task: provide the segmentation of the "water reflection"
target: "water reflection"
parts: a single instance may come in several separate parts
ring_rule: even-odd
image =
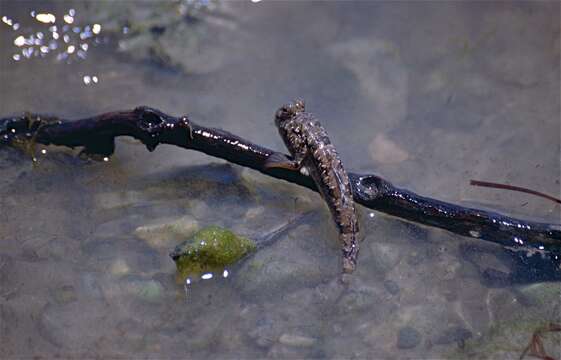
[[[221,273],[216,274],[212,272],[207,272],[200,275],[196,278],[191,277],[187,277],[184,282],[184,290],[187,301],[191,298],[192,294],[191,295],[193,285],[200,281],[210,280],[214,279],[214,281],[221,279],[226,279],[230,276],[230,272],[228,269],[224,269]]]
[[[21,28],[20,33],[20,24],[7,16],[2,16],[2,21],[5,25],[10,26],[17,35],[13,40],[13,44],[16,52],[11,55],[12,61],[17,61],[34,58],[47,58],[52,55],[60,62],[86,59],[88,50],[93,46],[100,44],[102,40],[100,36],[102,27],[97,23],[80,26],[72,26],[75,22],[77,14],[75,9],[69,9],[62,17],[62,21],[57,21],[57,17],[51,13],[37,13],[31,10],[30,15],[37,23],[28,28]]]

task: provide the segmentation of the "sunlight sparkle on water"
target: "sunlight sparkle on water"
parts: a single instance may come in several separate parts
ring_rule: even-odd
[[[97,76],[95,75],[92,76],[88,75],[84,75],[82,79],[85,85],[97,84],[99,80]]]
[[[64,18],[63,16],[64,21],[68,24],[72,24],[74,21],[74,17],[73,17],[69,15],[64,15]]]
[[[201,279],[206,280],[212,279],[213,278],[213,274],[211,273],[206,273],[202,275],[201,278]]]
[[[76,20],[76,11],[70,8],[67,13],[62,17],[63,23],[56,26],[57,18],[55,14],[44,12],[31,11],[30,16],[34,18],[39,24],[34,26],[31,32],[17,34],[13,42],[14,46],[23,49],[11,54],[12,60],[17,61],[34,57],[47,58],[51,53],[59,61],[83,60],[87,58],[87,52],[91,49],[92,41],[94,45],[100,43],[100,39],[96,36],[101,33],[101,25],[97,23],[89,25],[72,27],[68,24],[73,24]],[[14,31],[19,29],[19,24],[4,14],[1,19],[3,23],[12,27]],[[58,46],[61,39],[66,45],[62,47]],[[92,83],[97,83],[97,77],[93,79]],[[55,52],[59,47],[61,51]],[[37,28],[41,26],[46,26],[43,28]]]
[[[25,37],[20,35],[14,41],[14,45],[20,47],[24,45],[26,41]]]
[[[54,23],[56,22],[56,18],[53,14],[49,13],[38,13],[40,14],[36,14],[35,19],[39,22],[47,24],[50,23]]]
[[[13,25],[13,21],[9,18],[6,16],[2,16],[2,22],[3,22],[9,26],[12,26]]]

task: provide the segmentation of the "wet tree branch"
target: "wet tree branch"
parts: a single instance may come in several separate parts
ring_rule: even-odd
[[[72,147],[83,147],[83,153],[101,156],[110,156],[115,150],[114,138],[118,136],[130,136],[142,142],[151,152],[160,144],[169,144],[202,152],[261,172],[270,176],[300,185],[317,191],[312,179],[295,170],[265,168],[265,162],[275,151],[252,143],[226,131],[197,125],[186,117],[174,117],[148,107],[139,107],[133,110],[107,113],[74,121],[36,114],[28,114],[0,119],[0,146],[23,144],[30,152],[35,143]],[[561,251],[561,225],[520,220],[493,212],[465,207],[421,196],[410,191],[398,188],[377,175],[364,175],[349,173],[355,201],[363,206],[410,221],[447,230],[453,233],[496,243],[515,249],[528,249],[553,255],[556,260]]]

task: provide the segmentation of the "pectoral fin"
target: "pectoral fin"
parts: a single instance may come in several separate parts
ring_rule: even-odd
[[[280,168],[298,171],[302,166],[302,164],[294,160],[289,159],[288,157],[281,153],[274,153],[269,156],[264,165],[264,169]]]

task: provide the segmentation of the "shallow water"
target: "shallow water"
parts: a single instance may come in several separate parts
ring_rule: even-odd
[[[319,195],[194,152],[163,145],[151,154],[133,141],[119,139],[115,155],[105,164],[80,160],[74,152],[49,146],[34,168],[27,157],[11,149],[0,150],[0,336],[0,353],[3,358],[68,357],[356,358],[518,358],[534,329],[549,321],[560,321],[560,284],[491,286],[480,274],[486,268],[509,272],[509,261],[499,247],[409,223],[361,208],[362,246],[358,268],[346,290],[337,282],[340,262],[336,232]],[[73,118],[146,104],[172,114],[189,114],[195,122],[225,129],[268,147],[284,149],[271,120],[275,109],[288,100],[301,96],[327,129],[349,171],[379,173],[396,184],[428,196],[544,221],[561,222],[559,205],[524,194],[470,187],[469,178],[508,183],[560,195],[560,8],[558,2],[499,3],[265,2],[214,3],[218,8],[197,14],[198,21],[167,22],[177,17],[176,4],[122,2],[112,16],[101,2],[0,2],[0,44],[1,116],[26,111],[43,112]],[[175,280],[175,267],[168,254],[180,238],[142,236],[138,228],[181,220],[201,226],[217,224],[259,241],[279,227],[310,212],[314,215],[283,233],[276,242],[229,269],[229,277],[197,282],[187,291]],[[29,15],[32,11],[56,14],[59,37],[57,48],[26,58],[15,39],[42,31],[45,42],[54,32]],[[551,356],[561,356],[560,337],[550,336],[544,341]],[[63,39],[64,14],[73,17],[67,44]],[[99,23],[101,31],[81,40],[79,35]]]

